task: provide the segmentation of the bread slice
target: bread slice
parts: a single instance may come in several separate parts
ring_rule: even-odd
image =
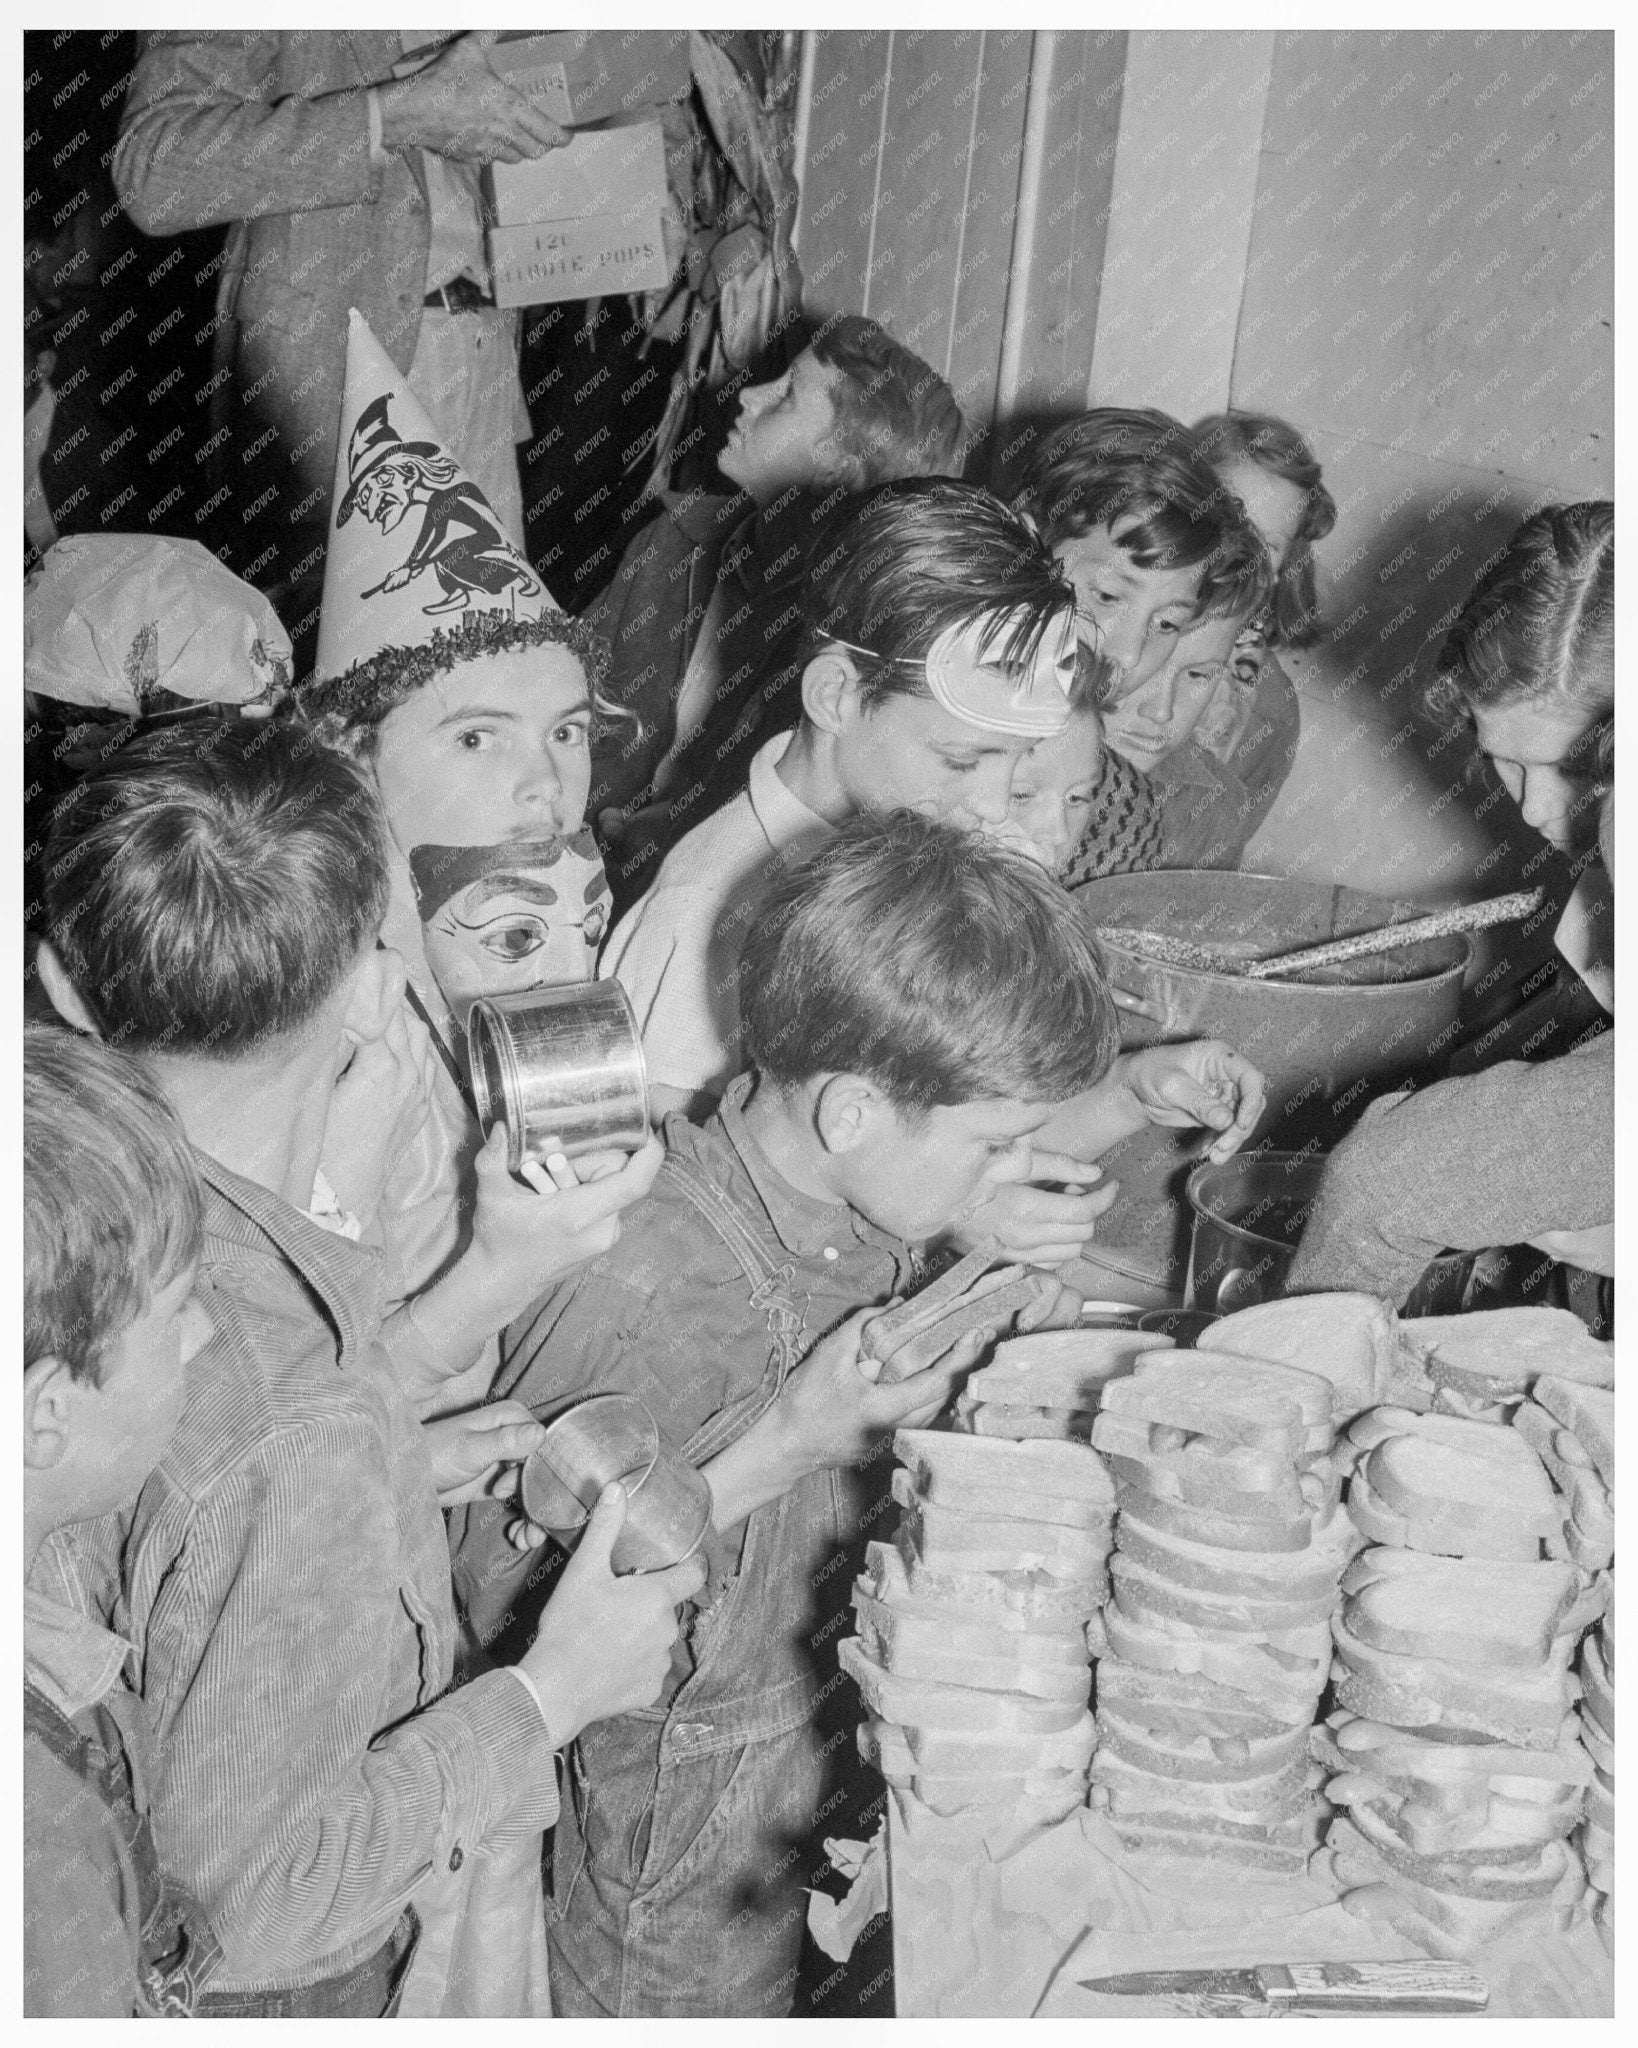
[[[1569,1431],[1574,1441],[1584,1449],[1607,1487],[1613,1488],[1615,1479],[1614,1390],[1591,1386],[1550,1374],[1541,1374],[1531,1388],[1534,1400]]]
[[[1601,1570],[1613,1561],[1615,1542],[1613,1507],[1608,1487],[1580,1442],[1532,1397],[1520,1402],[1513,1415],[1513,1435],[1529,1444],[1557,1485],[1560,1493],[1555,1503],[1557,1522],[1547,1544],[1549,1555],[1568,1559],[1588,1570]],[[1607,1390],[1574,1388],[1571,1382],[1573,1391],[1599,1395]]]
[[[1324,1685],[1330,1660],[1326,1653],[1300,1655],[1251,1638],[1228,1641],[1197,1634],[1179,1636],[1125,1613],[1113,1602],[1102,1615],[1110,1653],[1117,1658],[1149,1669],[1204,1677],[1229,1688],[1245,1692],[1260,1704],[1300,1704],[1310,1711]]]
[[[1414,1418],[1419,1426],[1392,1434],[1370,1447],[1359,1470],[1376,1502],[1406,1523],[1409,1547],[1444,1554],[1510,1558],[1525,1537],[1542,1538],[1554,1533],[1562,1519],[1548,1477],[1534,1451],[1515,1431],[1490,1424],[1433,1416]]]
[[[1526,1393],[1541,1373],[1600,1387],[1613,1386],[1613,1345],[1592,1339],[1580,1319],[1565,1309],[1520,1306],[1447,1317],[1416,1319],[1400,1325],[1401,1338],[1424,1356],[1429,1378],[1436,1387],[1449,1387],[1472,1398],[1502,1401]]]
[[[1331,1623],[1338,1659],[1332,1671],[1338,1703],[1358,1714],[1413,1729],[1445,1728],[1489,1736],[1525,1748],[1554,1748],[1577,1689],[1573,1676],[1546,1666],[1527,1672],[1460,1664],[1382,1650],[1355,1637],[1341,1616]]]
[[[954,1427],[979,1437],[1019,1441],[1043,1440],[1090,1443],[1093,1412],[1062,1408],[1014,1406],[975,1400],[965,1391],[957,1397],[954,1410]]]
[[[1255,1778],[1205,1780],[1154,1770],[1132,1761],[1100,1731],[1100,1740],[1091,1765],[1092,1784],[1104,1788],[1112,1814],[1141,1812],[1151,1815],[1165,1813],[1200,1821],[1211,1818],[1230,1825],[1271,1831],[1298,1818],[1312,1802],[1312,1774],[1301,1756]]]
[[[1240,1593],[1254,1599],[1283,1600],[1332,1599],[1342,1569],[1358,1542],[1357,1532],[1340,1506],[1314,1524],[1312,1543],[1298,1551],[1228,1549],[1182,1536],[1144,1512],[1144,1496],[1129,1495],[1118,1511],[1116,1541],[1121,1553],[1178,1584],[1221,1594]]]
[[[1332,1850],[1329,1844],[1313,1859],[1312,1870],[1321,1882],[1345,1887],[1340,1903],[1353,1917],[1387,1926],[1431,1956],[1445,1960],[1465,1960],[1477,1956],[1512,1931],[1528,1929],[1532,1923],[1549,1918],[1541,1907],[1530,1904],[1488,1904],[1430,1893],[1426,1912],[1410,1894],[1415,1888],[1403,1880],[1387,1881],[1386,1867],[1364,1847],[1358,1851]]]
[[[995,1734],[1032,1736],[1058,1734],[1075,1726],[1088,1711],[1084,1700],[1057,1700],[982,1690],[939,1681],[913,1679],[886,1670],[857,1639],[849,1638],[838,1643],[838,1662],[857,1682],[869,1708],[880,1717],[903,1725],[960,1733],[987,1731]]]
[[[1570,1646],[1559,1641],[1558,1628],[1577,1600],[1581,1589],[1574,1568],[1551,1562],[1516,1564],[1484,1559],[1451,1558],[1377,1546],[1353,1560],[1342,1579],[1348,1629],[1358,1641],[1411,1658],[1434,1657],[1444,1662],[1521,1672],[1537,1671],[1551,1659],[1567,1661]]]
[[[1439,1503],[1425,1503],[1413,1516],[1393,1511],[1380,1499],[1373,1489],[1369,1456],[1348,1481],[1346,1503],[1350,1521],[1368,1543],[1384,1547],[1421,1550],[1432,1554],[1485,1557],[1504,1562],[1532,1563],[1540,1559],[1545,1539],[1526,1526],[1515,1526],[1503,1511],[1477,1513],[1459,1506],[1452,1514]]]
[[[1317,1595],[1288,1601],[1214,1592],[1180,1584],[1141,1563],[1130,1554],[1118,1550],[1110,1557],[1110,1578],[1115,1599],[1124,1612],[1136,1618],[1169,1620],[1221,1636],[1275,1638],[1284,1647],[1298,1648],[1297,1636],[1305,1647],[1310,1633],[1316,1655],[1323,1651],[1327,1625],[1339,1599],[1334,1582]]]
[[[1170,1339],[1137,1330],[1074,1329],[1039,1333],[1009,1339],[997,1345],[991,1361],[969,1374],[964,1391],[976,1401],[1028,1407],[1044,1406],[1094,1412],[1106,1383],[1131,1371],[1138,1356],[1172,1348]]]
[[[1100,1412],[1125,1415],[1227,1443],[1277,1451],[1295,1462],[1305,1450],[1330,1448],[1330,1385],[1287,1368],[1262,1366],[1259,1362],[1219,1359],[1195,1351],[1140,1356],[1131,1377],[1114,1381],[1104,1389]],[[1314,1391],[1305,1396],[1303,1382]]]
[[[983,1274],[959,1292],[950,1291],[981,1254],[973,1254],[905,1302],[871,1319],[864,1327],[860,1346],[865,1355],[882,1361],[882,1380],[900,1382],[931,1365],[971,1330],[987,1327],[999,1332],[1009,1329],[1019,1314],[1054,1295],[1057,1284],[1051,1275],[1022,1265],[1007,1265]]]
[[[858,1730],[858,1747],[862,1760],[876,1768],[888,1782],[908,1787],[935,1812],[952,1813],[980,1805],[1029,1803],[1066,1813],[1085,1801],[1087,1782],[1085,1763],[1065,1765],[1035,1762],[1024,1745],[1010,1752],[995,1746],[987,1753],[949,1749],[944,1753],[961,1760],[956,1764],[942,1761],[938,1744],[952,1738],[932,1738],[918,1749],[910,1731],[868,1715]]]
[[[1107,1655],[1095,1667],[1096,1698],[1099,1709],[1110,1707],[1135,1729],[1148,1729],[1161,1736],[1270,1737],[1294,1729],[1307,1733],[1312,1714],[1312,1699],[1271,1694],[1262,1699],[1199,1674],[1151,1669]]]
[[[1013,1443],[942,1431],[900,1429],[894,1436],[895,1457],[908,1469],[922,1498],[940,1506],[967,1507],[975,1514],[1000,1514],[1082,1528],[1109,1521],[1114,1509],[1114,1487],[1101,1458],[1087,1446],[1053,1442]]]
[[[1082,1631],[1087,1618],[1101,1609],[1108,1592],[1106,1572],[1078,1582],[1055,1579],[1040,1571],[942,1572],[924,1565],[907,1538],[900,1536],[891,1543],[868,1543],[862,1584],[878,1598],[913,1601],[929,1609],[953,1612],[966,1620],[981,1616],[994,1627],[1027,1632]]]
[[[1247,1518],[1166,1498],[1143,1483],[1144,1473],[1124,1460],[1127,1467],[1127,1473],[1115,1472],[1117,1507],[1123,1512],[1128,1510],[1147,1527],[1191,1542],[1233,1553],[1296,1555],[1310,1550],[1316,1518],[1305,1503],[1287,1520],[1273,1520],[1261,1515]]]
[[[1498,1901],[1543,1898],[1555,1892],[1564,1881],[1574,1860],[1573,1850],[1561,1839],[1526,1846],[1523,1854],[1492,1860],[1482,1854],[1472,1857],[1417,1855],[1398,1837],[1380,1813],[1364,1802],[1349,1808],[1348,1823],[1397,1874],[1437,1890],[1475,1899]]]
[[[1112,1522],[1106,1521],[1085,1529],[1026,1519],[975,1514],[927,1502],[917,1491],[909,1473],[900,1468],[891,1475],[892,1496],[906,1512],[901,1527],[916,1558],[930,1567],[957,1571],[1042,1572],[1063,1580],[1086,1580],[1103,1572],[1112,1537]]]
[[[1128,1851],[1148,1865],[1157,1861],[1210,1869],[1215,1878],[1232,1871],[1299,1878],[1309,1865],[1309,1849],[1300,1829],[1287,1841],[1274,1840],[1248,1830],[1245,1838],[1230,1838],[1214,1833],[1205,1833],[1184,1823],[1168,1827],[1156,1819],[1145,1818],[1135,1822],[1112,1821],[1117,1836]]]
[[[1584,1791],[1592,1775],[1587,1759],[1576,1742],[1564,1739],[1551,1748],[1523,1748],[1491,1739],[1430,1740],[1389,1724],[1352,1716],[1334,1715],[1324,1727],[1313,1730],[1317,1742],[1329,1742],[1341,1767],[1364,1769],[1393,1781],[1460,1786],[1535,1783],[1551,1798],[1563,1790]]]
[[[1262,1360],[1283,1362],[1328,1379],[1334,1388],[1334,1413],[1339,1422],[1389,1397],[1400,1356],[1394,1315],[1378,1299],[1362,1293],[1328,1293],[1291,1298],[1242,1310],[1219,1321],[1208,1332],[1208,1349]]]
[[[897,1764],[908,1758],[913,1768],[946,1777],[1002,1777],[1008,1774],[1077,1774],[1083,1786],[1096,1744],[1096,1728],[1089,1712],[1066,1729],[1046,1734],[1021,1734],[1015,1731],[935,1729],[920,1724],[904,1725],[870,1714],[861,1725],[861,1748],[866,1727]]]
[[[1140,1486],[1146,1491],[1190,1505],[1251,1520],[1288,1521],[1300,1516],[1314,1504],[1306,1501],[1291,1460],[1277,1452],[1213,1444],[1202,1438],[1181,1444],[1179,1432],[1101,1411],[1094,1423],[1092,1444],[1109,1458],[1111,1476]]]
[[[1584,1693],[1582,1708],[1584,1717],[1591,1720],[1613,1744],[1615,1737],[1615,1715],[1612,1681],[1608,1667],[1604,1631],[1589,1633],[1582,1643],[1580,1665]]]
[[[1034,1636],[987,1630],[980,1624],[961,1625],[875,1600],[855,1588],[853,1596],[861,1645],[882,1668],[894,1676],[964,1686],[987,1692],[1022,1695],[1086,1706],[1090,1697],[1090,1669],[1082,1636]]]
[[[1301,1728],[1285,1729],[1266,1737],[1168,1734],[1129,1720],[1115,1707],[1105,1703],[1096,1710],[1101,1749],[1150,1774],[1205,1784],[1261,1781],[1298,1766],[1306,1783],[1307,1731]]]

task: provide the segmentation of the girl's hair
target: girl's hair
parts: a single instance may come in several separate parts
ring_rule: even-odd
[[[74,1381],[100,1386],[107,1354],[162,1290],[198,1259],[203,1229],[199,1175],[184,1133],[165,1096],[133,1057],[62,1028],[38,1023],[25,1028],[23,1146],[25,1317],[25,1365],[51,1354],[62,1361]]]
[[[1236,496],[1224,491],[1183,424],[1160,410],[1102,407],[1077,415],[1049,433],[1025,469],[1020,503],[1055,549],[1103,528],[1138,569],[1199,569],[1196,617],[1246,616],[1266,603],[1271,576],[1265,548]]]
[[[1198,447],[1217,473],[1238,462],[1248,462],[1296,487],[1303,496],[1302,520],[1283,560],[1274,564],[1275,585],[1266,616],[1269,644],[1299,647],[1313,644],[1320,631],[1313,554],[1314,544],[1333,531],[1337,515],[1336,503],[1323,483],[1321,467],[1302,435],[1288,423],[1270,415],[1232,410],[1203,418],[1191,430]]]
[[[1444,719],[1470,717],[1474,708],[1542,700],[1582,713],[1589,736],[1612,724],[1614,698],[1614,505],[1608,501],[1588,501],[1566,506],[1549,506],[1522,523],[1481,577],[1456,618],[1436,660],[1436,678],[1426,693],[1430,710]]]

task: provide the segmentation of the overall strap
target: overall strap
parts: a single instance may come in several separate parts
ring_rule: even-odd
[[[669,1152],[661,1168],[731,1250],[749,1286],[751,1305],[764,1310],[773,1349],[761,1384],[753,1393],[723,1409],[689,1439],[683,1450],[698,1465],[735,1441],[772,1404],[798,1360],[797,1343],[804,1319],[791,1291],[796,1269],[789,1261],[778,1264],[741,1206],[690,1162]]]

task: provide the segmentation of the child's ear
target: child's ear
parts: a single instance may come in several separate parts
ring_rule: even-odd
[[[358,967],[343,1020],[344,1029],[352,1031],[361,1042],[372,1043],[383,1037],[404,996],[406,977],[403,956],[391,947],[376,944],[363,956]]]
[[[102,1036],[97,1023],[54,947],[49,941],[42,940],[37,948],[36,964],[42,986],[58,1014],[73,1028],[94,1037]]]
[[[833,1154],[853,1151],[870,1135],[876,1123],[881,1103],[880,1095],[870,1082],[857,1075],[839,1074],[826,1077],[814,1101],[814,1124],[824,1148]]]
[[[845,723],[849,701],[859,682],[859,672],[851,656],[838,644],[833,644],[809,661],[804,670],[802,680],[802,702],[805,715],[819,729],[828,733],[838,733]]]
[[[47,1354],[26,1366],[24,1377],[24,1464],[28,1469],[47,1470],[61,1463],[69,1443],[69,1417],[73,1380],[65,1363],[53,1354]]]

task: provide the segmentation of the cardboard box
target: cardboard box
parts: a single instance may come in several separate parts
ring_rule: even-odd
[[[632,126],[575,134],[565,147],[516,165],[486,165],[482,179],[493,287],[497,304],[511,306],[655,289],[669,278],[661,221],[668,204],[664,140],[658,120]]]
[[[582,126],[631,116],[687,95],[693,82],[687,29],[655,31],[587,30],[524,33],[504,36],[488,48],[489,62],[515,89],[540,99],[547,114],[564,125]]]

